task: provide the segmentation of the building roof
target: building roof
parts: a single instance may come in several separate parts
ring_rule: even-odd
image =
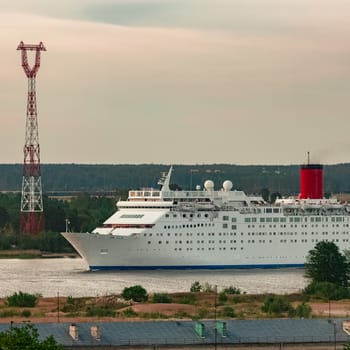
[[[336,341],[341,342],[350,342],[350,336],[342,330],[344,318],[335,318],[330,321],[326,319],[285,319],[263,320],[235,320],[217,321],[225,323],[224,328],[226,328],[224,335],[220,334],[222,328],[219,324],[215,341],[215,321],[166,321],[132,322],[100,322],[76,323],[79,338],[75,341],[69,333],[70,323],[47,323],[35,324],[41,339],[53,335],[57,342],[65,346],[112,345],[157,345],[213,344],[216,340],[217,344],[290,343],[306,343],[310,342],[327,343]],[[92,337],[90,331],[92,326],[98,326],[101,334],[99,341]],[[198,327],[198,323],[204,324],[203,336],[199,336]],[[9,328],[10,324],[0,324],[0,333]],[[13,326],[20,326],[23,324],[13,324]]]

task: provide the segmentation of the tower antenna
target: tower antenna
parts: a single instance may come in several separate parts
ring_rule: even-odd
[[[41,51],[47,51],[42,42],[37,45],[29,44],[24,44],[22,40],[16,49],[21,51],[21,59],[23,69],[28,79],[28,87],[27,108],[26,123],[22,182],[21,205],[21,232],[35,234],[40,232],[44,229],[43,209],[41,175],[40,162],[40,151],[37,116],[36,95],[36,75],[40,66],[40,57]],[[35,63],[31,69],[28,63],[27,51],[35,51]]]

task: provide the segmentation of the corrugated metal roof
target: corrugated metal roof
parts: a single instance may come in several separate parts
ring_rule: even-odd
[[[96,344],[107,345],[129,345],[170,344],[174,345],[191,344],[211,344],[215,342],[215,321],[201,321],[205,327],[203,339],[195,331],[195,321],[158,321],[156,322],[99,322],[77,323],[79,336],[77,340],[73,340],[68,331],[70,323],[49,323],[35,324],[42,339],[52,334],[57,342],[63,345],[79,345],[79,346]],[[244,320],[226,320],[226,336],[222,337],[218,332],[216,336],[216,342],[229,344],[242,343],[282,343],[327,342],[334,342],[334,335],[338,341],[350,341],[350,337],[342,330],[343,319],[336,318],[330,322],[326,319],[304,319]],[[90,326],[99,326],[101,333],[101,341],[94,339],[90,334]],[[0,324],[0,332],[9,328],[10,324]],[[22,324],[14,324],[14,326],[22,326]]]

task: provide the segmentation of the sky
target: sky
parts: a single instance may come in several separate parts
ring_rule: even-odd
[[[41,54],[41,65],[36,82],[41,163],[131,164],[135,163],[176,164],[204,164],[215,163],[272,165],[305,163],[310,151],[310,161],[331,164],[350,162],[350,1],[344,0],[63,0],[57,2],[42,0],[0,0],[0,35],[1,43],[0,86],[1,94],[0,163],[21,163],[23,159],[27,93],[27,79],[22,69],[20,53],[16,49],[20,41],[30,45],[43,42],[47,50]],[[33,56],[29,55],[31,65]]]

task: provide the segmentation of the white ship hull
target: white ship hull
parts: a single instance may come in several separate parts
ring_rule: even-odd
[[[349,248],[350,219],[348,207],[332,200],[281,200],[274,205],[267,204],[259,197],[250,197],[239,191],[209,191],[169,191],[163,187],[162,191],[149,190],[130,192],[128,201],[122,201],[118,203],[119,210],[108,219],[101,228],[97,228],[91,233],[80,233],[64,232],[63,235],[86,261],[91,270],[114,269],[207,269],[296,267],[303,266],[309,252],[321,240],[334,241],[341,251]]]
[[[178,222],[163,219],[158,222],[159,228],[146,229],[132,236],[123,237],[110,235],[65,232],[64,236],[86,261],[90,269],[176,269],[200,268],[205,269],[289,267],[303,266],[308,252],[315,246],[317,242],[326,239],[336,242],[341,250],[350,249],[349,236],[349,217],[342,217],[341,227],[332,227],[331,222],[321,224],[317,228],[312,224],[293,223],[281,223],[273,225],[257,225],[253,228],[244,223],[237,222],[235,230],[221,228],[225,223],[220,215],[217,219],[205,221],[194,220],[181,221],[181,225],[196,225],[209,224],[213,226],[194,229],[176,228]],[[280,219],[284,216],[274,215],[275,219]],[[161,229],[165,226],[171,229]]]

